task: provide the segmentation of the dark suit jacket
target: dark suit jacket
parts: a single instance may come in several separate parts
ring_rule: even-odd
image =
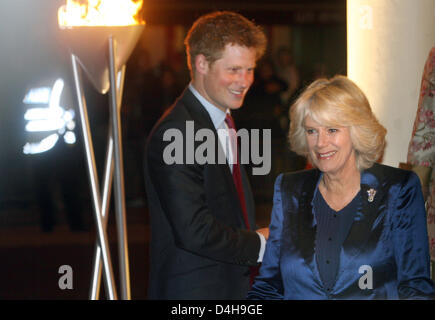
[[[362,199],[348,235],[341,248],[339,268],[334,286],[328,293],[320,278],[315,255],[316,224],[312,201],[322,173],[316,169],[290,174],[279,175],[275,184],[274,205],[270,227],[270,234],[260,272],[248,297],[252,299],[386,299],[435,297],[435,284],[430,280],[428,244],[425,208],[418,177],[412,172],[377,164],[361,173],[361,183]],[[368,275],[367,266],[372,268],[372,289],[364,287],[364,283]],[[373,201],[368,201],[367,191],[372,188],[376,191]]]
[[[190,90],[186,89],[174,105],[158,122],[152,132],[147,144],[145,159],[145,176],[151,224],[150,271],[148,297],[153,299],[245,299],[249,286],[249,267],[257,264],[260,245],[260,238],[254,231],[246,230],[242,211],[230,169],[227,163],[219,164],[217,158],[215,163],[198,164],[166,164],[163,159],[164,149],[174,141],[163,141],[164,134],[169,129],[176,129],[183,134],[183,158],[186,163],[186,121],[193,121],[195,133],[202,128],[212,130],[215,140],[216,159],[222,151],[215,128],[207,112]],[[255,211],[252,193],[245,172],[242,167],[242,177],[250,224],[255,227]],[[195,141],[195,150],[203,141]],[[191,143],[194,137],[188,137]]]

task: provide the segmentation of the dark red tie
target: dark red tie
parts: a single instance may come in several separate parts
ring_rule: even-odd
[[[235,184],[239,199],[242,210],[245,223],[247,229],[250,229],[250,225],[249,223],[243,187],[241,176],[240,166],[238,152],[237,140],[235,124],[233,119],[229,113],[226,114],[225,122],[227,123],[229,129],[235,130],[229,134],[232,146],[231,150],[236,150],[233,153],[233,168],[232,172],[233,178]]]
[[[233,161],[233,171],[232,169],[233,178],[238,194],[241,206],[246,227],[249,231],[250,227],[246,206],[241,176],[240,166],[238,152],[237,139],[237,135],[232,135],[230,131],[229,137],[230,135],[231,144],[235,143],[234,144],[234,148],[230,148],[235,151],[232,158],[237,160]],[[259,272],[259,266],[255,267],[250,267],[250,286],[251,288],[255,278]],[[230,129],[234,129],[233,133],[237,132],[235,126],[233,119],[229,113],[227,113],[225,121]]]

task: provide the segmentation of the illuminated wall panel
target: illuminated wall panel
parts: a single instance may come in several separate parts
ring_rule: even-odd
[[[382,161],[386,164],[397,167],[400,162],[406,162],[406,156],[416,111],[423,67],[431,47],[435,46],[435,0],[347,0],[347,30],[348,52],[348,76],[358,84],[366,93],[374,111],[383,125],[387,128],[387,148]]]

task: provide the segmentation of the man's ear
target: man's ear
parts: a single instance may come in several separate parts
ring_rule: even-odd
[[[203,54],[198,54],[195,58],[195,68],[198,73],[203,74],[203,75],[207,73],[209,68],[209,63],[206,58]]]

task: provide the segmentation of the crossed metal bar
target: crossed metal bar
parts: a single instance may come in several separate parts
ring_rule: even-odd
[[[120,112],[125,72],[124,64],[117,73],[115,57],[116,41],[111,35],[108,40],[110,95],[110,120],[109,124],[102,195],[101,197],[98,177],[85,97],[82,82],[82,74],[77,57],[73,53],[71,56],[74,80],[80,113],[88,173],[91,190],[92,200],[97,231],[97,238],[93,263],[93,269],[90,296],[91,300],[99,299],[102,272],[104,271],[104,279],[106,294],[110,300],[118,300],[110,254],[108,237],[106,232],[112,185],[113,181],[117,229],[121,292],[123,300],[130,300],[131,296],[126,223],[126,218],[122,147]]]

